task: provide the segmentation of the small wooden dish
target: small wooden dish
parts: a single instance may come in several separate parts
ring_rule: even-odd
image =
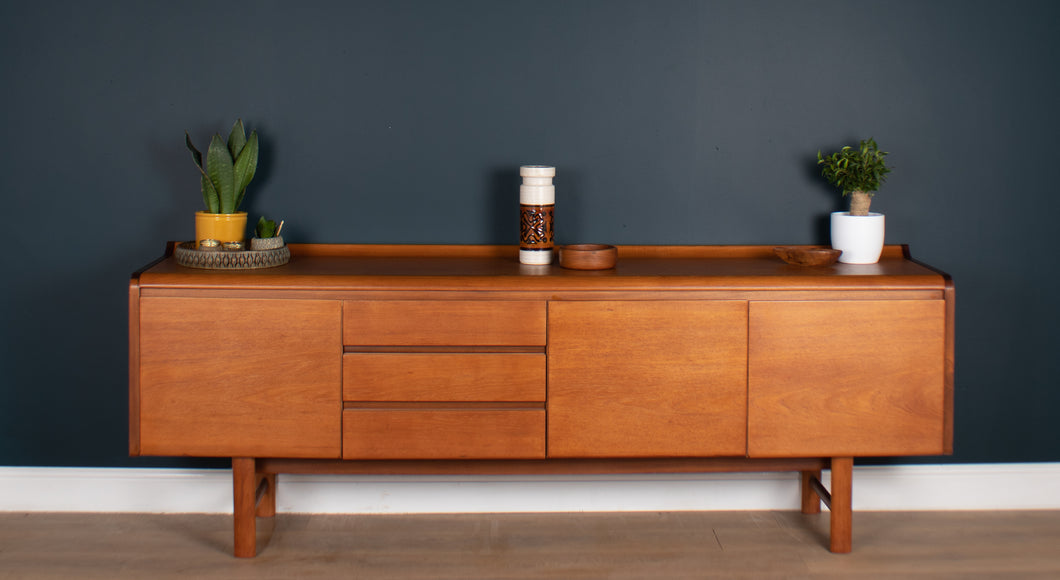
[[[783,246],[774,248],[774,253],[784,261],[790,264],[802,266],[819,266],[830,265],[836,263],[842,252],[831,248],[820,246]]]
[[[611,245],[597,244],[575,244],[558,247],[558,253],[560,266],[567,269],[586,270],[604,270],[614,268],[617,261],[617,248]]]

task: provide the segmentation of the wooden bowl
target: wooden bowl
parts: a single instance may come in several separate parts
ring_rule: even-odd
[[[834,264],[840,256],[841,251],[826,247],[820,246],[783,246],[774,248],[774,253],[787,263],[802,266],[821,266]]]
[[[558,253],[560,266],[567,269],[586,270],[604,270],[614,268],[617,261],[617,248],[611,245],[595,244],[575,244],[558,247]]]

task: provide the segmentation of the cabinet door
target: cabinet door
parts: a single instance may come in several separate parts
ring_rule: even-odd
[[[292,300],[263,300],[145,297],[140,300],[140,435],[143,454],[159,455],[312,457],[337,458],[341,453],[341,304],[336,301]]]
[[[548,452],[550,457],[626,457],[743,456],[746,452],[746,360],[747,304],[742,301],[594,301],[590,302],[550,302],[548,325]]]
[[[758,457],[904,455],[944,453],[944,301],[905,301],[750,302],[749,359],[749,455]]]

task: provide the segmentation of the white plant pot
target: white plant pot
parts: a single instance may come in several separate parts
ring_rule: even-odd
[[[854,216],[847,212],[832,212],[831,217],[831,243],[833,248],[842,251],[839,262],[854,264],[872,264],[878,262],[883,249],[885,232],[885,216],[880,213],[870,213],[865,216]]]

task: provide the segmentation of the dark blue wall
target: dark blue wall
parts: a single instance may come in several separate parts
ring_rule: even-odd
[[[1060,351],[1055,244],[1057,137],[1060,132],[1060,4],[1050,0],[820,1],[390,1],[8,2],[0,3],[0,190],[3,196],[3,344],[0,360],[0,465],[177,465],[177,461],[126,458],[127,387],[126,310],[128,274],[162,253],[165,241],[192,238],[192,213],[201,207],[198,176],[182,143],[186,128],[200,145],[241,116],[264,140],[259,175],[249,188],[247,210],[285,219],[287,239],[300,242],[516,243],[517,166],[535,162],[557,165],[558,240],[631,244],[762,244],[827,242],[822,217],[840,205],[839,196],[816,175],[815,153],[874,135],[896,167],[873,206],[888,214],[888,242],[911,244],[914,255],[953,274],[958,288],[956,455],[942,462],[1060,461]]]

